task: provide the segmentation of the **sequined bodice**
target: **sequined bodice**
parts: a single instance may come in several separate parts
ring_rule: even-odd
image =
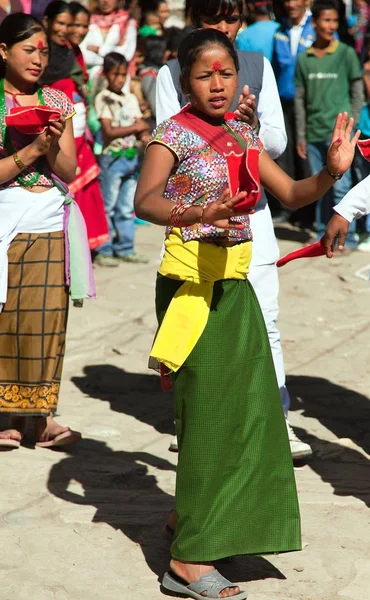
[[[181,125],[175,120],[169,119],[160,124],[153,133],[151,141],[163,144],[172,150],[178,160],[168,180],[164,196],[174,202],[179,202],[191,205],[206,205],[218,199],[222,193],[229,185],[226,159],[197,134]],[[196,224],[191,226],[181,228],[184,241],[194,240],[210,242],[220,239],[232,242],[252,240],[252,235],[248,215],[234,217],[234,221],[244,225],[244,229],[235,229],[225,230],[209,225]],[[248,146],[262,150],[262,144],[249,126],[233,119],[229,124],[246,142]],[[167,235],[171,232],[171,227],[167,227]]]

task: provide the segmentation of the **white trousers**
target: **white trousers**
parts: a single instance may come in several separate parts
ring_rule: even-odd
[[[261,307],[267,330],[273,358],[278,383],[284,412],[286,417],[290,406],[290,397],[285,382],[285,372],[284,363],[279,331],[277,327],[277,321],[279,309],[278,301],[279,287],[277,268],[275,263],[262,265],[254,264],[252,260],[248,277],[254,289]]]

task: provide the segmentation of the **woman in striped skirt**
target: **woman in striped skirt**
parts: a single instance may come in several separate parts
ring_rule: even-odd
[[[69,183],[75,177],[76,161],[72,124],[73,106],[63,92],[37,85],[47,65],[49,49],[45,30],[39,22],[29,15],[19,13],[8,16],[0,27],[0,182],[0,414],[10,415],[9,429],[0,432],[0,449],[15,448],[19,446],[27,425],[27,417],[34,417],[36,443],[40,446],[51,447],[72,443],[80,439],[80,434],[58,424],[51,418],[57,407],[63,362],[68,309],[68,290],[65,277],[65,251],[66,201],[62,180]],[[49,107],[54,113],[48,125],[43,125],[43,107]],[[41,107],[37,112],[25,113],[26,107]],[[8,117],[18,109],[18,115],[13,121]]]

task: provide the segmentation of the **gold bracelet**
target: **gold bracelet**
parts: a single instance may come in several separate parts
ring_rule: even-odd
[[[18,155],[19,154],[15,153],[12,155],[15,163],[20,171],[23,171],[25,167],[25,165]]]
[[[207,205],[203,206],[201,211],[200,218],[200,224],[204,225],[203,217],[205,209],[207,208]]]

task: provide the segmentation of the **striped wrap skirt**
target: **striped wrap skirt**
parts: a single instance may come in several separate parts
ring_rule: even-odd
[[[8,287],[7,300],[0,315],[0,413],[8,413],[21,416],[46,416],[55,411],[57,406],[64,355],[68,307],[68,291],[65,285],[64,236],[63,231],[48,233],[19,233],[11,243],[8,250]]]

